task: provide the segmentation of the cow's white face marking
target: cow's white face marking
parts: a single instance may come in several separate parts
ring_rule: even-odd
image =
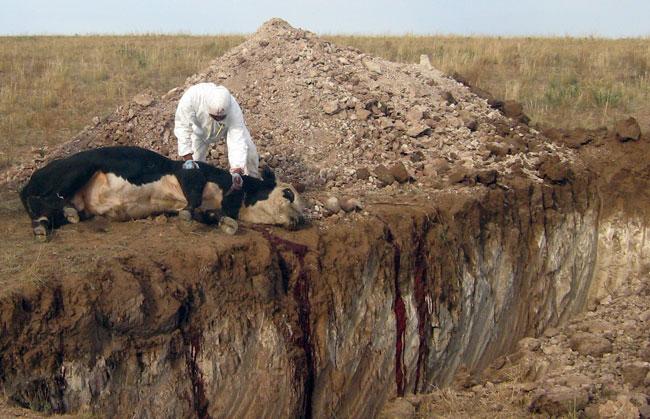
[[[239,215],[239,219],[247,222],[261,224],[281,225],[290,229],[294,229],[304,222],[304,217],[303,213],[305,206],[304,202],[293,186],[283,183],[278,183],[276,187],[272,190],[267,199],[258,201],[254,204],[250,206],[243,206],[240,210]],[[288,189],[291,193],[286,192]]]
[[[106,174],[98,171],[85,186],[74,196],[72,203],[78,211],[84,210],[87,214],[102,215],[112,219],[123,221],[134,219],[143,218],[155,213],[176,212],[186,207],[188,203],[183,193],[180,185],[176,177],[172,175],[165,175],[157,181],[141,185],[134,185],[123,178],[111,173]]]

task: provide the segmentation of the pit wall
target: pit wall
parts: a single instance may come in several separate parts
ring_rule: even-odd
[[[582,310],[587,301],[618,285],[617,277],[636,268],[630,262],[648,253],[645,226],[616,219],[600,220],[600,200],[593,184],[577,183],[560,185],[537,184],[482,190],[478,195],[442,194],[432,201],[369,205],[370,217],[354,223],[342,223],[320,232],[315,229],[292,235],[269,230],[250,231],[234,245],[218,251],[202,245],[200,236],[192,249],[175,249],[175,263],[149,255],[131,254],[106,261],[89,274],[71,276],[45,288],[28,289],[1,300],[0,380],[5,396],[22,406],[56,412],[94,412],[107,417],[373,417],[390,397],[429,390],[449,382],[460,366],[470,371],[481,368],[496,357],[512,349],[521,336],[534,335]],[[601,266],[613,266],[604,274]]]
[[[589,297],[590,302],[599,302],[625,288],[633,281],[638,278],[639,272],[647,272],[650,268],[650,232],[648,228],[649,220],[639,215],[628,215],[620,212],[599,223],[598,257],[596,270]]]

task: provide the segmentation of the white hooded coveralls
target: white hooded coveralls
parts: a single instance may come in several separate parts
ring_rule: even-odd
[[[199,83],[188,88],[181,98],[176,111],[174,133],[178,141],[178,155],[182,156],[192,153],[194,160],[205,161],[211,144],[224,137],[226,141],[229,165],[231,170],[241,168],[247,175],[258,177],[259,158],[256,148],[246,127],[241,109],[236,100],[225,87],[216,85],[212,83]],[[217,122],[209,115],[226,115],[224,120]]]

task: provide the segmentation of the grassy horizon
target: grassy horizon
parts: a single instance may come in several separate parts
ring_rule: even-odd
[[[0,36],[0,145],[0,168],[10,164],[18,154],[30,152],[32,146],[52,146],[70,139],[96,116],[104,116],[139,92],[146,90],[161,94],[181,84],[189,76],[207,67],[209,62],[244,40],[243,35],[196,36],[148,34],[144,35],[24,36]],[[393,36],[325,35],[324,38],[340,45],[347,45],[392,61],[416,63],[421,54],[428,54],[433,66],[448,74],[459,72],[475,85],[493,93],[495,97],[520,101],[533,121],[561,127],[584,127],[611,126],[614,120],[629,115],[636,116],[645,132],[650,128],[650,38],[607,39],[588,37],[583,38],[428,36],[413,35]]]

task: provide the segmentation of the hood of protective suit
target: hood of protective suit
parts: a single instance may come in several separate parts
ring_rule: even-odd
[[[221,86],[217,86],[213,94],[208,95],[205,100],[207,111],[209,114],[218,116],[225,115],[228,113],[230,105],[230,100],[231,96],[229,91],[225,87]]]

